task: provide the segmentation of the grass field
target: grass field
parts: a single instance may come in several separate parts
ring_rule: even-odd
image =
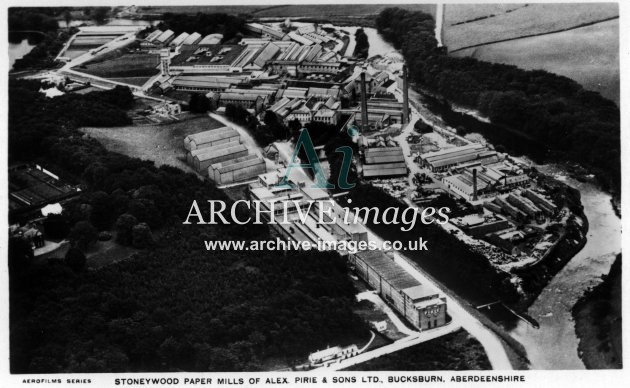
[[[619,15],[618,5],[611,3],[542,4],[529,4],[526,8],[521,4],[488,4],[484,5],[468,4],[449,4],[445,6],[443,37],[445,44],[448,48],[449,52],[463,47],[505,39],[517,38],[526,35],[550,32],[573,27]],[[451,25],[454,23],[491,15],[495,16],[473,22],[457,25]],[[505,12],[512,8],[513,12]]]
[[[196,172],[186,164],[185,151],[183,147],[183,139],[188,135],[211,129],[222,127],[222,124],[207,116],[203,115],[168,124],[156,125],[146,125],[106,128],[98,128],[86,127],[79,130],[100,141],[109,151],[117,152],[125,155],[155,162],[156,166],[167,165],[179,168],[187,172]]]
[[[550,72],[566,76],[582,84],[586,89],[596,91],[619,104],[619,80],[620,76],[618,39],[619,33],[619,19],[601,23],[568,31],[498,43],[464,50],[452,54],[456,56],[471,56],[481,60],[500,63],[513,64],[525,69],[543,69]]]
[[[124,54],[118,57],[99,62],[89,63],[75,69],[89,74],[106,78],[141,77],[146,77],[145,81],[151,76],[156,74],[160,71],[157,68],[159,61],[159,56],[152,54],[132,54]]]

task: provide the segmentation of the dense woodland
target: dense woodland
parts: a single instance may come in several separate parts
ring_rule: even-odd
[[[535,145],[546,145],[545,159],[577,162],[593,169],[604,185],[617,193],[620,188],[620,120],[619,109],[613,102],[603,98],[600,94],[586,90],[574,80],[540,70],[527,71],[511,65],[495,64],[470,58],[450,57],[443,48],[438,48],[434,35],[434,22],[431,15],[394,8],[387,8],[376,18],[376,25],[380,34],[402,52],[409,67],[410,77],[419,87],[438,94],[455,103],[478,110],[495,124],[503,126],[503,130],[480,131],[494,142],[502,144],[509,150],[513,150],[515,145],[512,139],[535,139],[530,150],[518,150],[527,153],[540,154]]]
[[[281,255],[275,252],[205,251],[203,239],[262,240],[271,238],[265,225],[181,225],[194,199],[203,204],[208,199],[230,200],[210,182],[199,180],[196,176],[168,166],[157,168],[152,163],[107,151],[101,144],[75,130],[80,125],[112,126],[129,124],[126,111],[133,96],[126,87],[83,95],[67,95],[48,99],[38,92],[39,83],[21,80],[10,82],[9,126],[10,162],[38,162],[60,175],[66,181],[81,185],[83,192],[74,202],[67,204],[63,216],[47,219],[43,226],[58,239],[67,235],[73,246],[64,260],[34,261],[29,247],[19,239],[11,239],[9,249],[10,279],[10,343],[11,369],[13,373],[136,371],[221,371],[262,369],[267,359],[302,360],[312,350],[334,344],[361,343],[369,338],[367,326],[351,311],[356,302],[345,264],[336,252],[310,252]],[[86,270],[82,251],[93,242],[100,231],[115,231],[117,243],[137,247],[136,253],[131,258],[93,270]]]

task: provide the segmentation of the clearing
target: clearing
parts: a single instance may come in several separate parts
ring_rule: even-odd
[[[149,125],[135,125],[123,127],[112,127],[104,128],[86,127],[79,129],[85,134],[100,141],[109,151],[117,152],[132,157],[153,161],[158,166],[167,165],[182,169],[187,172],[196,173],[185,161],[186,152],[183,146],[183,140],[187,135],[222,127],[223,124],[205,115],[196,115],[186,118],[186,114],[182,114],[182,120],[170,123]]]

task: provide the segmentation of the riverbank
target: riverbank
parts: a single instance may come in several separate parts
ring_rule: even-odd
[[[622,304],[621,297],[622,286],[621,281],[621,254],[618,254],[607,276],[602,276],[603,281],[586,292],[578,301],[571,311],[575,322],[575,328],[579,341],[578,352],[587,369],[619,369],[623,368],[622,355],[622,316],[621,308]]]
[[[550,176],[542,175],[539,184],[554,188],[553,196],[556,202],[567,206],[571,213],[565,227],[564,236],[544,258],[532,265],[513,271],[517,275],[521,278],[521,287],[524,292],[523,298],[515,306],[518,312],[526,312],[551,280],[586,244],[589,227],[589,222],[584,212],[580,191]]]

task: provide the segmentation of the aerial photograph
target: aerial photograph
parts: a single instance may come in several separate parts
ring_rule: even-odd
[[[621,271],[620,9],[618,3],[426,3],[202,5],[90,6],[8,7],[8,109],[8,199],[8,318],[9,372],[16,375],[145,372],[300,372],[433,371],[623,369]]]

